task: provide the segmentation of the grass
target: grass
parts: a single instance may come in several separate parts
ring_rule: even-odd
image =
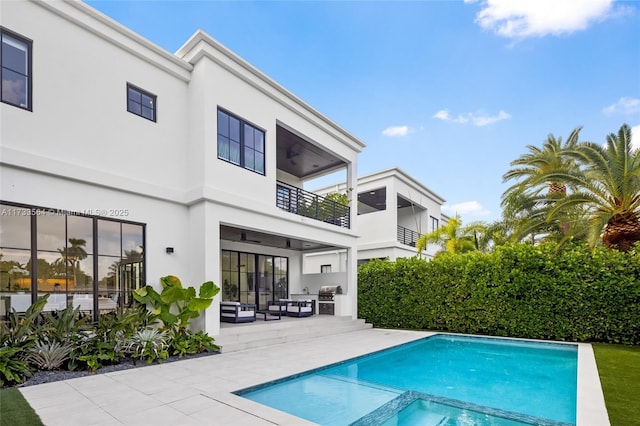
[[[39,417],[24,398],[18,389],[14,388],[7,388],[5,389],[0,389],[0,426],[41,426],[43,424]]]
[[[629,346],[605,344],[593,344],[599,374],[611,425],[616,426],[625,426],[640,425],[640,397],[640,346]]]

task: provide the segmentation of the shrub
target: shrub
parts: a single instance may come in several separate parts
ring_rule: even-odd
[[[19,347],[0,346],[0,387],[22,383],[25,380],[33,374],[28,363],[20,357],[21,351]]]
[[[162,321],[162,331],[178,331],[186,329],[189,325],[191,319],[197,318],[201,312],[210,306],[215,296],[221,290],[211,280],[200,285],[198,296],[194,287],[184,288],[179,278],[171,275],[160,278],[162,290],[159,294],[153,287],[148,285],[133,292],[135,300],[146,305],[152,309],[152,318]]]
[[[105,365],[116,364],[125,356],[118,343],[126,340],[148,324],[150,313],[142,306],[126,309],[121,313],[115,312],[101,315],[95,328],[81,333],[81,339],[75,347],[70,357],[69,370],[80,368],[94,371]]]
[[[220,350],[219,346],[214,344],[214,338],[202,331],[194,332],[190,330],[185,330],[185,332],[172,335],[170,341],[170,347],[172,355],[176,355],[179,357],[205,352],[214,352]]]
[[[45,339],[37,342],[34,347],[31,348],[25,358],[25,360],[41,370],[50,370],[59,369],[63,363],[67,360],[74,347],[73,343],[68,341],[66,342],[50,341]]]
[[[161,361],[169,357],[168,350],[169,346],[167,342],[167,333],[153,329],[145,329],[139,331],[132,336],[121,343],[123,351],[129,354],[135,359],[145,359],[149,363],[156,361]]]
[[[416,258],[399,259],[395,262],[374,261],[360,267],[358,273],[358,294],[359,316],[379,327],[437,330],[452,332],[573,341],[594,341],[612,343],[640,344],[640,248],[624,253],[603,248],[592,250],[583,246],[570,246],[560,251],[556,245],[515,244],[497,247],[493,253],[474,252],[458,255],[444,254],[429,262]]]

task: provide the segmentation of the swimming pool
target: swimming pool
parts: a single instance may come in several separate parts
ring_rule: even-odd
[[[519,340],[446,335],[440,334],[413,342],[273,382],[238,391],[238,395],[323,425],[338,425],[403,424],[481,424],[504,425],[529,424],[576,424],[577,362],[577,345],[535,342]]]

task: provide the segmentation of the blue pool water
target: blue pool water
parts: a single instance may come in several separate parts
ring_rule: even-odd
[[[322,425],[468,425],[575,424],[576,418],[577,371],[577,346],[516,340],[444,335],[430,337],[282,380],[236,392],[241,396]]]

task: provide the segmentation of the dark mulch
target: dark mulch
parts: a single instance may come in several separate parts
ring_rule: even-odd
[[[104,366],[95,372],[87,371],[69,371],[65,370],[39,371],[35,372],[33,376],[17,387],[24,387],[65,380],[82,377],[90,376],[112,372],[145,367],[152,365],[158,365],[158,363],[149,364],[145,361],[137,361],[136,363],[130,358],[125,358],[118,364]],[[162,364],[207,356],[211,356],[219,354],[221,352],[204,352],[199,354],[187,355],[181,357],[173,356],[163,360]]]

